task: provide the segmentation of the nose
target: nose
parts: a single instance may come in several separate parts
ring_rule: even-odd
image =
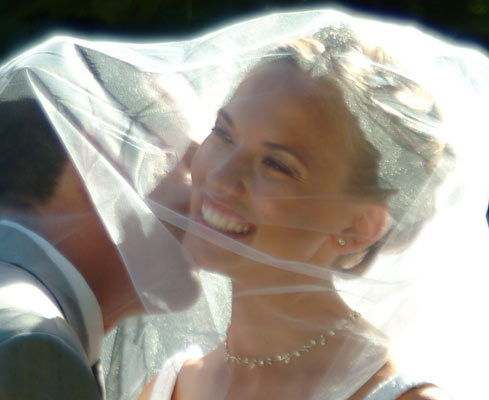
[[[245,158],[235,153],[233,153],[228,155],[223,159],[216,160],[213,166],[206,175],[206,182],[209,189],[213,191],[216,195],[223,196],[243,196],[247,191],[247,183],[250,169]]]

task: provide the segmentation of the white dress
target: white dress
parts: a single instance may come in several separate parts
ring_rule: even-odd
[[[183,365],[188,360],[202,358],[202,354],[199,347],[195,346],[184,352],[179,353],[164,363],[162,368],[159,373],[154,386],[150,400],[171,400],[178,374]],[[383,382],[379,385],[369,394],[363,400],[395,400],[408,391],[416,387],[426,384],[424,380],[413,379],[406,374],[399,374]]]

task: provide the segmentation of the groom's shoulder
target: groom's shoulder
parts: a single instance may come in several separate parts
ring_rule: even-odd
[[[87,361],[82,347],[54,300],[29,279],[22,279],[24,273],[16,271],[15,266],[0,263],[0,292],[0,398],[21,400],[42,398],[57,399],[99,399],[98,387]]]
[[[91,371],[75,349],[58,336],[45,332],[38,331],[22,334],[18,334],[3,340],[0,344],[0,398],[5,399],[26,400],[41,399],[47,398],[55,400],[68,399],[99,399],[100,395],[96,381]]]

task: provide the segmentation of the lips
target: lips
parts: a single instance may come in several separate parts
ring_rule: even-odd
[[[201,208],[201,217],[209,226],[221,232],[242,235],[250,233],[253,229],[253,224],[250,223],[244,220],[233,212],[205,198],[204,197]]]

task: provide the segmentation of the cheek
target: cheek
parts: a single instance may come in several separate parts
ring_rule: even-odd
[[[319,196],[298,191],[276,190],[268,192],[269,198],[264,197],[255,202],[254,207],[259,225],[253,246],[257,249],[280,258],[307,261],[311,260],[329,237],[333,234],[340,234],[348,225],[348,216],[347,207],[342,203],[341,196],[335,195],[329,195]]]
[[[255,249],[280,259],[307,262],[314,256],[317,251],[327,238],[327,236],[317,232],[304,230],[296,228],[289,228],[281,226],[275,226],[269,225],[263,227],[257,231],[252,245]]]
[[[312,228],[316,226],[318,217],[314,210],[310,210],[303,201],[296,199],[291,199],[284,197],[266,201],[264,200],[255,203],[255,207],[258,226],[252,245],[258,250],[276,257],[286,259],[292,259],[298,261],[307,261],[313,257],[317,250],[324,242],[327,235]]]
[[[348,206],[342,196],[338,194],[320,194],[316,193],[303,195],[301,200],[293,201],[288,202],[287,207],[284,207],[282,219],[289,222],[289,226],[305,230],[329,235],[332,234],[338,234],[348,226]]]
[[[338,207],[331,202],[326,202],[322,199],[304,193],[285,190],[275,190],[278,188],[273,188],[269,191],[270,187],[266,185],[253,191],[260,194],[254,198],[254,208],[257,214],[257,223],[274,227],[293,229],[304,231],[316,231],[328,233],[328,225],[336,226],[335,218],[335,214],[339,213]]]

